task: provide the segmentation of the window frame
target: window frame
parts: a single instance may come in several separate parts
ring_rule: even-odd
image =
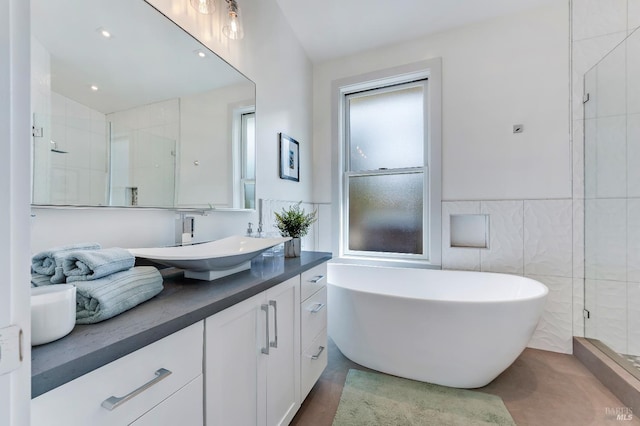
[[[245,205],[245,183],[253,183],[255,188],[256,183],[255,174],[258,170],[254,170],[254,178],[250,179],[246,178],[247,159],[246,134],[245,130],[246,116],[253,115],[256,120],[255,105],[237,107],[232,110],[232,158],[234,159],[233,172],[233,184],[236,190],[232,191],[233,195],[233,206],[238,206],[239,209],[255,209],[255,206],[249,206]],[[256,155],[255,151],[258,142],[254,141],[254,155]],[[256,130],[256,121],[254,122],[254,134]],[[257,163],[257,158],[254,158],[254,162]],[[256,202],[254,196],[254,203]]]
[[[334,110],[332,128],[334,141],[338,141],[338,149],[334,150],[332,161],[333,210],[332,214],[334,223],[338,224],[334,236],[334,250],[341,259],[354,259],[359,261],[392,263],[399,262],[403,264],[410,263],[426,267],[441,265],[441,154],[442,150],[441,133],[442,101],[441,58],[421,62],[374,72],[335,81],[332,85],[332,102]],[[396,86],[425,80],[424,103],[425,142],[423,167],[391,170],[392,174],[419,172],[423,172],[423,254],[415,254],[357,251],[348,249],[348,177],[353,175],[348,169],[349,156],[347,139],[348,119],[347,96],[354,93]],[[387,173],[388,171],[360,171],[356,175],[369,175]]]

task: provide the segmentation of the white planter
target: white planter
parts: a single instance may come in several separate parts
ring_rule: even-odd
[[[284,243],[284,249],[285,257],[290,258],[299,257],[301,252],[301,238],[293,238]]]

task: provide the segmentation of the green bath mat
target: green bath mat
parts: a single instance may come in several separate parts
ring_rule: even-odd
[[[332,426],[404,426],[425,425],[444,426],[505,425],[516,426],[500,397],[479,392],[440,386],[377,373],[373,373],[350,369],[346,381],[334,421]]]

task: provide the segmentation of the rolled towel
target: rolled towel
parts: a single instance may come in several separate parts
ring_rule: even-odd
[[[50,280],[52,278],[48,275],[44,275],[35,273],[31,273],[31,285],[37,287],[45,285],[50,285],[52,284]]]
[[[120,248],[111,248],[99,250],[79,250],[68,253],[62,263],[63,273],[65,275],[67,283],[79,281],[98,279],[114,273],[127,270],[133,267],[135,263],[135,257],[127,250]]]
[[[66,255],[70,252],[78,250],[96,250],[101,248],[100,244],[96,243],[79,243],[77,244],[55,247],[37,254],[32,257],[32,263],[31,268],[34,273],[51,276],[51,283],[60,283],[64,282],[64,276],[62,268],[62,263]]]
[[[78,281],[74,283],[76,287],[76,324],[93,324],[110,318],[130,309],[160,293],[163,289],[163,278],[156,268],[148,266],[142,266],[115,273],[99,279],[88,281]]]

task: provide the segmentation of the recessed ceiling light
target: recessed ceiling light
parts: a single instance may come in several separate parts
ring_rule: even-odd
[[[103,27],[99,27],[101,28],[97,28],[96,31],[105,38],[110,39],[112,36],[111,32]]]
[[[98,91],[99,89],[100,88],[96,85],[91,85],[90,88],[92,91]]]
[[[202,50],[195,50],[194,53],[195,54],[199,57],[202,58],[206,57],[205,51],[204,53]]]

